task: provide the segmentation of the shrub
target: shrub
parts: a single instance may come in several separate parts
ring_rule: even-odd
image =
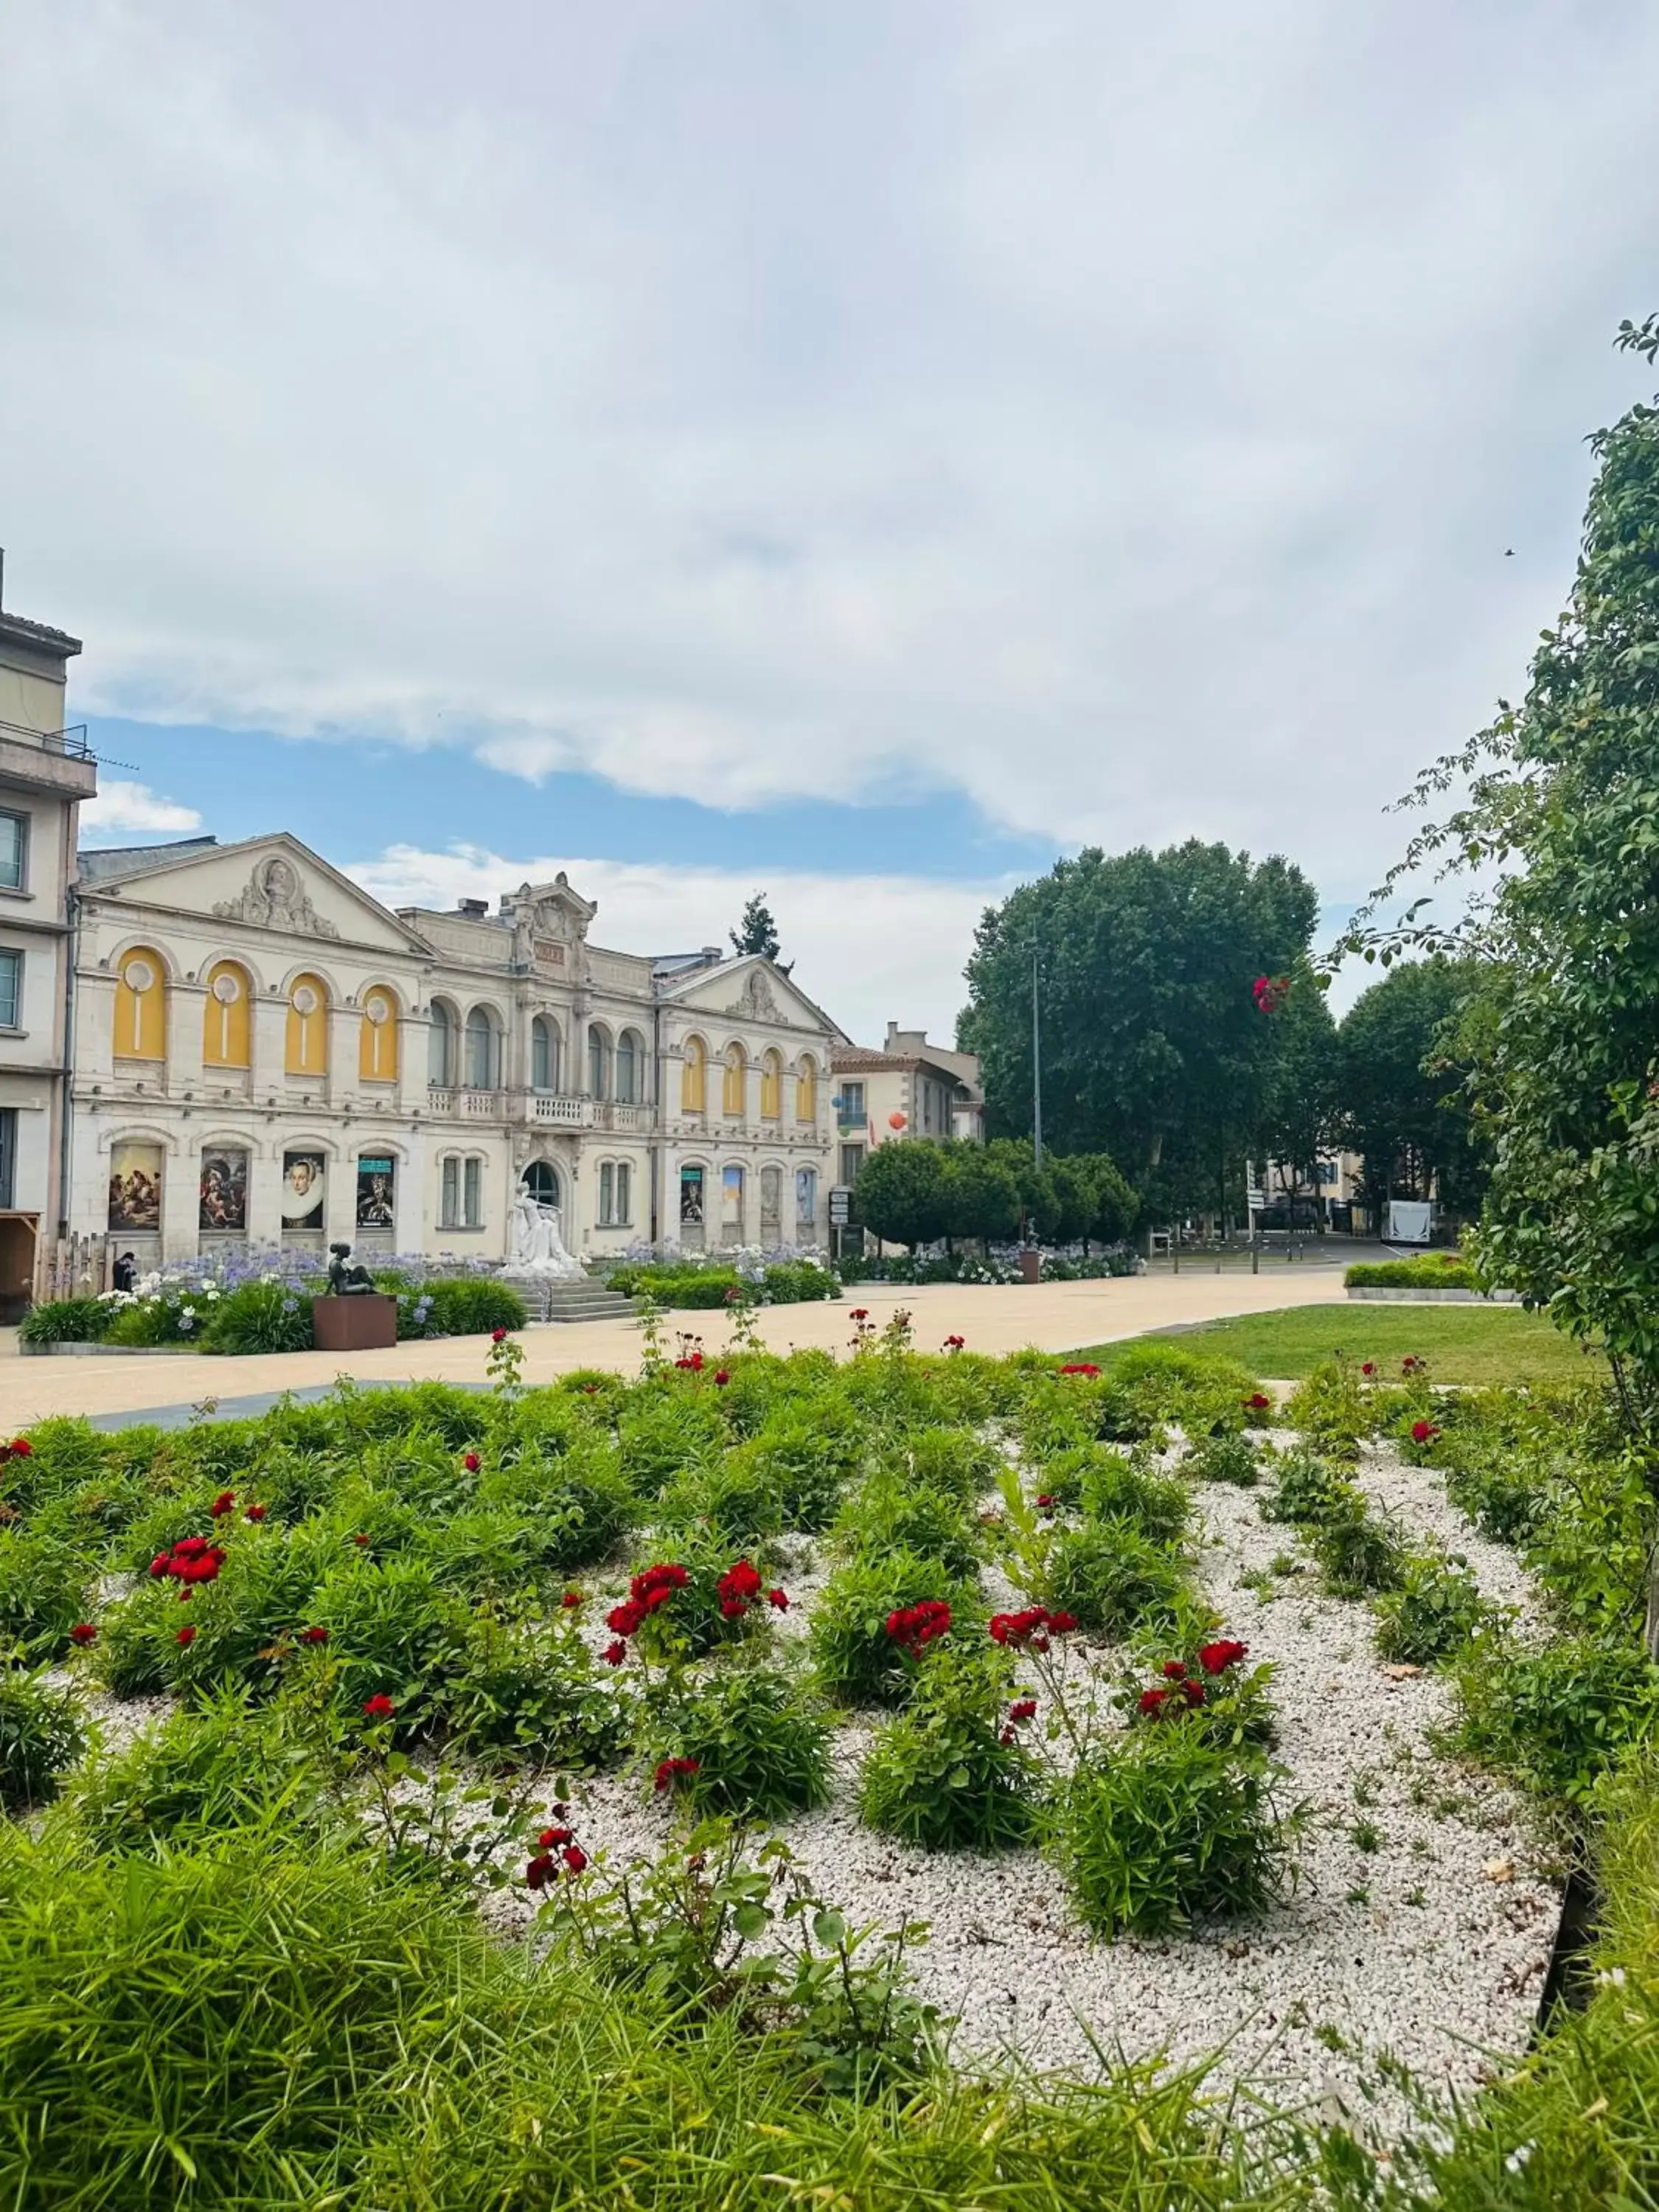
[[[311,1348],[313,1342],[310,1292],[283,1281],[246,1283],[225,1293],[216,1304],[201,1340],[204,1350],[233,1355],[295,1352]]]
[[[1080,1915],[1090,1929],[1110,1940],[1124,1933],[1162,1937],[1206,1919],[1258,1915],[1281,1893],[1287,1860],[1284,1830],[1272,1813],[1269,1770],[1261,1759],[1222,1750],[1199,1731],[1174,1726],[1133,1732],[1120,1752],[1074,1774],[1055,1808],[1052,1844]]]
[[[1166,1546],[1175,1541],[1187,1527],[1190,1509],[1188,1493],[1179,1479],[1162,1474],[1137,1460],[1108,1451],[1095,1457],[1082,1476],[1080,1502],[1084,1514],[1092,1520],[1127,1524],[1156,1544]]]
[[[965,1504],[972,1504],[995,1486],[1003,1462],[995,1448],[969,1428],[929,1425],[908,1437],[904,1448],[909,1474],[915,1483],[952,1494]]]
[[[765,1268],[762,1279],[763,1297],[767,1303],[776,1304],[803,1302],[816,1302],[839,1297],[841,1287],[837,1276],[815,1261],[800,1259],[773,1263]]]
[[[1085,1628],[1117,1638],[1142,1626],[1171,1623],[1186,1582],[1183,1563],[1128,1523],[1108,1520],[1056,1532],[1044,1575],[1044,1602],[1053,1609],[1072,1613]]]
[[[750,1443],[738,1447],[732,1457],[746,1455],[759,1478],[775,1496],[784,1528],[816,1533],[832,1518],[848,1479],[864,1456],[866,1445],[863,1425],[845,1400],[829,1393],[816,1393],[807,1400],[775,1406]]]
[[[1452,1455],[1443,1462],[1445,1490],[1452,1503],[1493,1540],[1512,1545],[1523,1544],[1536,1528],[1543,1508],[1540,1486],[1526,1468],[1477,1456],[1462,1460]]]
[[[638,1498],[654,1498],[686,1467],[712,1457],[724,1443],[717,1391],[678,1389],[673,1379],[664,1379],[635,1396],[617,1425],[620,1462],[625,1480]]]
[[[1374,1595],[1397,1589],[1403,1573],[1404,1549],[1397,1530],[1370,1513],[1358,1492],[1343,1510],[1330,1515],[1310,1532],[1310,1539],[1329,1590],[1334,1595],[1349,1597]]]
[[[781,1506],[767,1466],[749,1449],[739,1449],[707,1463],[685,1471],[662,1495],[660,1524],[664,1530],[702,1538],[726,1554],[753,1549],[780,1532],[782,1521]]]
[[[98,1341],[104,1338],[119,1308],[111,1300],[97,1296],[45,1302],[30,1307],[19,1323],[20,1340],[29,1343],[53,1343],[70,1341]]]
[[[1409,1553],[1400,1561],[1398,1586],[1376,1598],[1376,1649],[1384,1660],[1427,1666],[1452,1655],[1466,1644],[1488,1615],[1476,1583],[1460,1556],[1448,1559],[1436,1553]]]
[[[635,1495],[623,1474],[619,1451],[608,1437],[592,1433],[556,1456],[526,1452],[507,1467],[490,1474],[479,1486],[479,1503],[501,1509],[510,1505],[538,1528],[537,1556],[542,1565],[562,1575],[610,1557],[619,1547],[638,1516]]]
[[[368,1697],[384,1692],[398,1705],[400,1729],[428,1717],[443,1697],[465,1647],[465,1614],[441,1590],[428,1563],[393,1557],[382,1562],[371,1559],[346,1560],[326,1574],[310,1601],[307,1626],[321,1626],[330,1632],[327,1649],[338,1700],[347,1714],[356,1714]]]
[[[1275,1487],[1261,1506],[1262,1519],[1309,1528],[1349,1511],[1358,1493],[1339,1470],[1306,1451],[1285,1455],[1279,1461]]]
[[[87,1832],[100,1850],[116,1851],[212,1837],[233,1828],[252,1826],[289,1832],[313,1824],[314,1782],[304,1758],[276,1718],[253,1705],[246,1686],[231,1683],[193,1707],[173,1711],[154,1733],[141,1735],[117,1755],[94,1765],[78,1798]]]
[[[842,1553],[874,1559],[901,1550],[933,1562],[938,1575],[951,1581],[967,1581],[977,1573],[983,1548],[978,1527],[955,1496],[928,1486],[910,1484],[886,1470],[873,1474],[843,1508],[836,1525],[833,1541]]]
[[[62,1654],[70,1629],[85,1617],[91,1574],[84,1556],[55,1536],[14,1526],[0,1527],[0,1665],[12,1653],[27,1660],[54,1658]]]
[[[893,1612],[929,1599],[945,1597],[954,1605],[962,1594],[960,1586],[949,1584],[935,1562],[915,1553],[897,1549],[880,1558],[858,1558],[836,1569],[824,1586],[812,1613],[810,1628],[811,1647],[818,1684],[830,1698],[854,1705],[895,1703],[908,1695],[911,1680],[886,1626]]]
[[[1177,1422],[1189,1437],[1237,1429],[1244,1423],[1248,1401],[1260,1391],[1257,1379],[1242,1364],[1212,1354],[1194,1352],[1167,1340],[1146,1340],[1127,1345],[1115,1358],[1109,1377],[1121,1435],[1143,1437],[1162,1425]]]
[[[10,1669],[0,1674],[0,1807],[11,1813],[46,1802],[57,1794],[60,1776],[82,1753],[86,1741],[76,1704],[67,1692],[52,1687],[38,1674]]]
[[[1030,1756],[1006,1723],[1005,1711],[1010,1674],[1001,1653],[991,1647],[971,1650],[946,1644],[929,1650],[921,1662],[915,1692],[906,1711],[880,1728],[866,1757],[860,1781],[860,1814],[871,1827],[928,1848],[1001,1849],[1027,1839],[1032,1826]]]
[[[422,1292],[428,1304],[428,1334],[457,1336],[489,1334],[498,1328],[518,1332],[527,1325],[528,1311],[522,1297],[507,1285],[485,1279],[468,1278],[428,1282]]]
[[[819,1804],[828,1794],[830,1729],[824,1718],[787,1674],[775,1668],[738,1665],[717,1670],[664,1712],[649,1755],[659,1775],[669,1759],[694,1761],[696,1767],[664,1780],[664,1789],[684,1793],[700,1811],[770,1820]]]
[[[1254,1487],[1261,1478],[1255,1443],[1243,1432],[1224,1432],[1220,1435],[1205,1438],[1188,1449],[1183,1463],[1188,1472],[1198,1480],[1218,1482],[1240,1487]]]
[[[1461,1714],[1456,1738],[1462,1749],[1513,1774],[1526,1786],[1546,1796],[1573,1802],[1586,1801],[1601,1775],[1632,1748],[1659,1738],[1659,1671],[1638,1648],[1598,1639],[1571,1638],[1534,1650],[1518,1649],[1504,1638],[1476,1638],[1455,1667]]]
[[[625,1296],[647,1295],[658,1307],[672,1310],[712,1310],[736,1302],[732,1294],[743,1295],[746,1287],[734,1269],[717,1267],[674,1267],[626,1265],[613,1268],[607,1276],[608,1286]]]
[[[1344,1287],[1474,1290],[1481,1287],[1472,1267],[1457,1255],[1447,1252],[1419,1255],[1406,1260],[1351,1264],[1344,1273]]]
[[[456,1674],[445,1692],[449,1720],[458,1740],[470,1751],[514,1764],[540,1765],[590,1772],[614,1765],[628,1747],[629,1718],[614,1680],[605,1682],[571,1616],[555,1620],[503,1620],[484,1613],[469,1623]]]
[[[1376,1417],[1358,1366],[1338,1358],[1318,1365],[1292,1392],[1283,1413],[1285,1424],[1299,1431],[1313,1452],[1350,1462],[1358,1460],[1360,1442],[1372,1432]]]

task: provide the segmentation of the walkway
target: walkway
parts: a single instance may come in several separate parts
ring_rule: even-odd
[[[918,1349],[933,1351],[951,1334],[962,1334],[970,1350],[999,1354],[1033,1346],[1051,1353],[1233,1315],[1343,1299],[1340,1267],[1264,1266],[1261,1274],[1182,1273],[1037,1286],[861,1286],[838,1302],[761,1310],[757,1317],[761,1337],[774,1350],[813,1346],[843,1351],[851,1334],[849,1310],[862,1304],[878,1328],[897,1308],[911,1310]],[[331,1385],[341,1368],[335,1354],[308,1352],[236,1357],[195,1354],[0,1359],[0,1435],[52,1414],[179,1419],[204,1400],[215,1399],[220,1411],[257,1409],[283,1391],[317,1395]],[[611,1322],[534,1327],[525,1333],[525,1378],[534,1384],[586,1365],[634,1370],[641,1348],[636,1323]],[[467,1337],[352,1355],[349,1371],[363,1384],[428,1378],[466,1383],[483,1379],[485,1340]],[[717,1355],[730,1340],[727,1319],[717,1311],[667,1315],[663,1328],[670,1349],[678,1330],[702,1335],[706,1354]]]

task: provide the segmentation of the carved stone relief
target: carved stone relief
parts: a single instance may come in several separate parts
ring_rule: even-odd
[[[293,863],[279,854],[258,863],[244,891],[234,899],[215,902],[214,915],[258,925],[334,940],[341,936],[337,927],[317,913]]]

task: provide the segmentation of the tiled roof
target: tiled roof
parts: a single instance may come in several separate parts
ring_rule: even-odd
[[[82,649],[82,641],[51,626],[35,623],[8,611],[0,612],[0,637],[10,633],[18,643],[36,645],[66,656],[79,654]]]
[[[77,854],[78,872],[82,881],[93,884],[166,866],[183,857],[216,846],[217,841],[212,835],[151,845],[101,848],[82,848]]]

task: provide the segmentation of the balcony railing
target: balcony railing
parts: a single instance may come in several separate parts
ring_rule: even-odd
[[[526,1123],[533,1127],[644,1133],[654,1127],[654,1108],[647,1104],[601,1100],[550,1093],[429,1085],[428,1093],[428,1112],[435,1118],[470,1121],[487,1121]]]

